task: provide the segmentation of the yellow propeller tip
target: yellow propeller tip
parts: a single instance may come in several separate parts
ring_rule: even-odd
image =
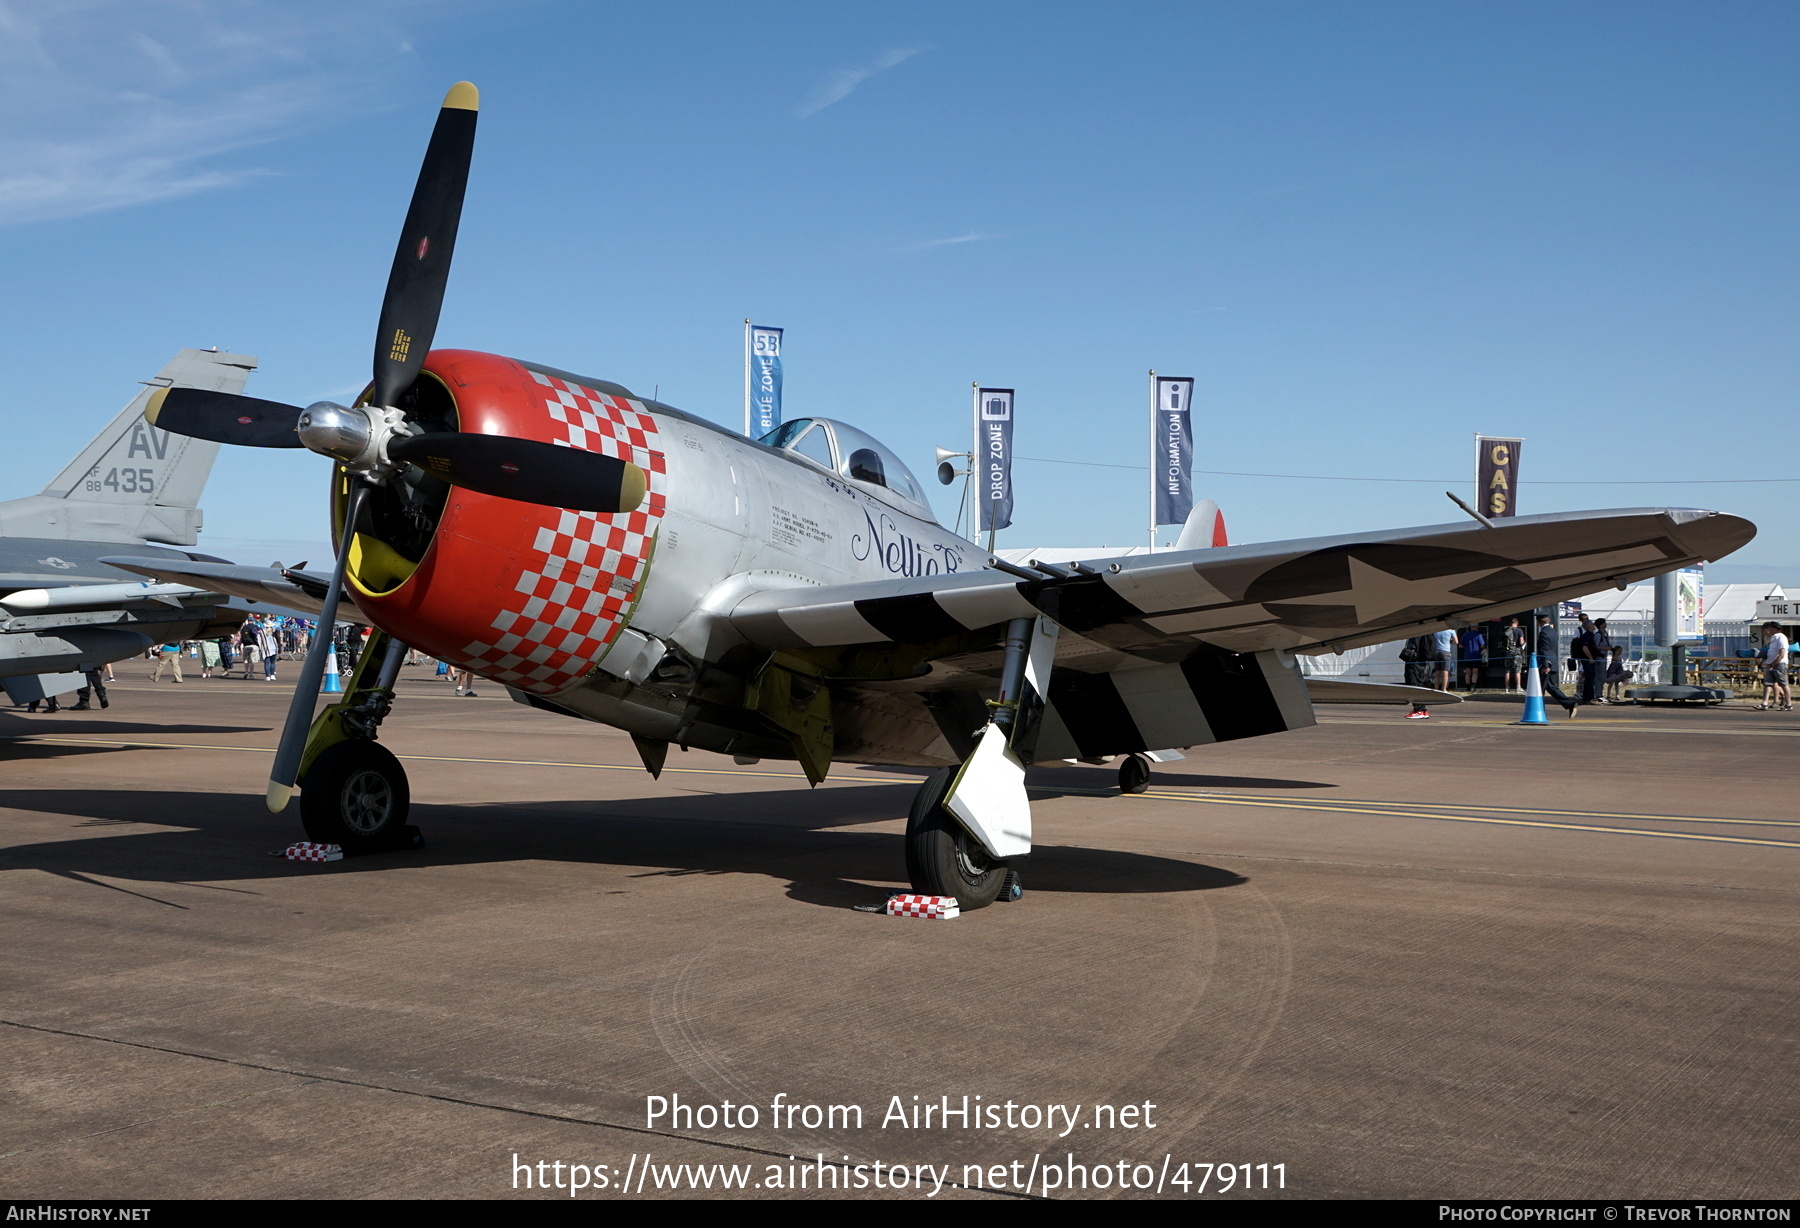
[[[265,804],[272,813],[279,813],[284,810],[293,793],[292,786],[280,784],[272,779],[269,783],[265,798]]]
[[[143,416],[148,423],[154,426],[167,395],[168,387],[161,387],[154,390],[147,401]]]
[[[474,111],[479,110],[479,92],[476,86],[467,81],[461,81],[452,86],[446,95],[442,106],[447,109],[462,109]]]
[[[644,471],[634,464],[627,463],[622,476],[619,505],[619,513],[626,513],[636,510],[643,502],[647,492],[648,478]]]

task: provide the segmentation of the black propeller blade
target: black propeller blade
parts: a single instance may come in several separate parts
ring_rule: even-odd
[[[328,653],[334,650],[332,636],[352,543],[368,488],[362,479],[351,477],[338,551],[315,626],[314,639],[301,667],[271,771],[265,801],[270,812],[281,813],[291,797],[313,719]]]
[[[453,433],[437,433],[395,439],[387,449],[391,459],[410,463],[458,487],[533,504],[610,514],[633,511],[643,502],[647,485],[645,472],[636,465],[614,458],[573,448],[505,436]]]
[[[368,455],[372,441],[385,450],[387,461],[412,464],[454,485],[490,495],[541,505],[610,514],[634,511],[645,499],[648,475],[635,464],[583,450],[510,437],[446,432],[415,436],[393,431],[386,415],[320,406],[308,429],[312,448],[343,463],[349,483],[338,553],[323,595],[316,636],[300,672],[269,780],[267,804],[274,812],[283,809],[292,795],[304,755],[357,524],[370,491],[369,480],[382,481],[381,457]],[[390,410],[419,375],[434,337],[448,278],[472,154],[479,99],[475,86],[462,81],[448,91],[427,149],[396,252],[379,319],[370,405]],[[218,442],[260,447],[303,447],[297,430],[303,409],[271,401],[187,388],[155,392],[144,414],[149,422],[167,431]],[[306,577],[309,592],[320,587],[316,577]]]
[[[301,409],[290,405],[233,394],[186,387],[162,388],[153,393],[144,413],[146,421],[158,428],[185,436],[243,446],[271,448],[298,448],[303,446],[295,431]]]
[[[459,82],[447,93],[424,158],[397,248],[381,310],[374,354],[374,386],[371,404],[380,407],[390,407],[418,375],[433,339],[448,279],[473,148],[479,101],[478,89],[469,82]]]

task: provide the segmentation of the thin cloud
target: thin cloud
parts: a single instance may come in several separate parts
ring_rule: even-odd
[[[1004,237],[1000,235],[971,232],[961,235],[922,241],[903,249],[908,252],[920,252],[950,246],[996,239]]]
[[[838,70],[826,76],[796,113],[798,118],[806,118],[842,100],[869,78],[894,67],[929,48],[924,46],[906,48],[895,48],[885,51],[866,67]]]
[[[0,225],[64,218],[158,202],[226,188],[269,171],[216,165],[217,158],[382,105],[376,90],[391,86],[400,32],[387,28],[390,19],[417,7],[400,1],[319,0],[299,7],[270,0],[61,0],[23,4],[0,0]]]

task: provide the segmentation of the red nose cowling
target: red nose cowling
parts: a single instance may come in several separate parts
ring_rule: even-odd
[[[611,515],[557,509],[451,488],[431,543],[415,569],[376,543],[360,540],[348,574],[357,604],[376,625],[412,647],[499,683],[548,696],[571,687],[595,666],[628,618],[646,569],[665,504],[667,478],[655,420],[638,401],[533,370],[512,359],[473,351],[437,350],[428,355],[422,377],[438,379],[454,399],[461,431],[509,436],[571,446],[629,461],[645,470],[649,493],[636,511]]]

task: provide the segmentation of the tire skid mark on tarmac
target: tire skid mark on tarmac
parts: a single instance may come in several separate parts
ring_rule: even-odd
[[[721,937],[690,954],[669,959],[652,987],[648,1011],[652,1029],[663,1049],[676,1066],[718,1102],[735,1098],[739,1104],[767,1104],[770,1097],[737,1076],[732,1062],[705,1039],[695,1009],[699,969],[727,940]],[[789,1147],[796,1155],[811,1151],[831,1155],[835,1159],[851,1150],[808,1132],[793,1136],[778,1128],[759,1132]],[[853,1161],[867,1161],[871,1158],[857,1153]]]
[[[1252,923],[1239,925],[1229,904],[1221,927],[1216,898],[1245,890],[1241,883],[1230,892],[1175,892],[1149,897],[1160,912],[1152,925],[1105,907],[1105,893],[1085,899],[1046,895],[1044,906],[1081,906],[1088,922],[1074,933],[1039,935],[1015,923],[1026,918],[1000,906],[983,914],[996,927],[983,962],[964,959],[977,935],[934,925],[855,915],[854,925],[873,925],[867,957],[887,969],[878,985],[803,988],[809,1010],[830,1024],[816,1035],[806,1028],[777,1037],[733,1025],[742,1019],[768,1016],[771,999],[791,998],[801,969],[775,968],[753,985],[741,971],[759,952],[736,934],[667,961],[651,995],[652,1025],[664,1050],[686,1075],[715,1096],[768,1106],[774,1090],[789,1090],[791,1103],[821,1092],[865,1107],[870,1142],[859,1147],[852,1133],[827,1139],[790,1127],[775,1136],[828,1157],[944,1162],[970,1145],[1029,1151],[1038,1148],[1027,1136],[989,1127],[946,1135],[908,1130],[887,1139],[876,1129],[891,1093],[919,1093],[927,1102],[946,1091],[954,1104],[964,1092],[1062,1103],[1182,1103],[1188,1097],[1171,1094],[1169,1054],[1218,1051],[1199,1091],[1212,1094],[1243,1075],[1273,1027],[1287,993],[1285,927],[1268,921],[1268,901],[1250,899]],[[1052,1030],[1077,1031],[1097,1050],[1093,1063],[1081,1071],[1050,1064],[1030,1045],[1007,1046],[1013,1060],[977,1068],[961,1052],[977,1034],[1015,1026],[1025,1016]],[[811,1069],[787,1084],[747,1089],[743,1071],[765,1069],[771,1045],[804,1045]],[[1043,980],[1047,969],[1092,962],[1100,952],[1119,973],[1105,988],[1069,995]],[[910,1046],[872,1053],[883,1028],[914,1016],[920,1026],[902,1030],[931,1055],[922,1067]],[[929,967],[952,1008],[933,1007],[916,992]],[[997,1023],[984,1018],[984,997],[1016,999],[1014,1016]],[[1008,950],[1027,941],[1040,961],[1010,976]],[[1079,1129],[1060,1142],[1079,1153],[1093,1145],[1093,1135]],[[1098,1025],[1110,1008],[1125,1010],[1133,1026]],[[766,1115],[759,1135],[770,1137]]]
[[[1205,1124],[1214,1107],[1249,1076],[1284,1016],[1294,973],[1293,940],[1278,907],[1254,882],[1244,882],[1226,893],[1198,892],[1212,922],[1214,952],[1206,982],[1173,1035],[1113,1096],[1114,1104],[1154,1099],[1161,1105],[1173,1100],[1159,1126],[1184,1143]],[[1221,1055],[1201,1072],[1207,1082],[1197,1087],[1190,1082],[1186,1097],[1171,1097],[1167,1073],[1191,1064],[1196,1051]]]

